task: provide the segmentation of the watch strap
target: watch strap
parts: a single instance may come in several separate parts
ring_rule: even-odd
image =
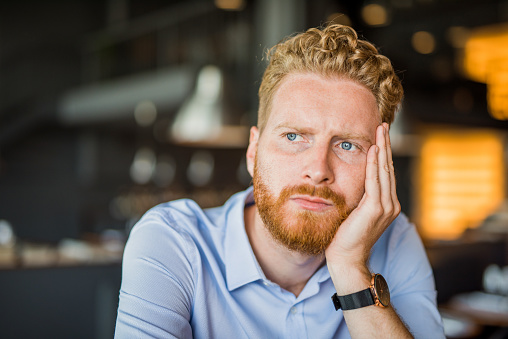
[[[374,299],[371,292],[370,288],[366,289],[358,292],[343,296],[338,296],[336,292],[332,297],[333,302],[336,310],[340,309],[345,310],[350,310],[364,307],[376,304],[375,303]]]

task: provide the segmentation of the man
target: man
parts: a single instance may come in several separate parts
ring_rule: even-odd
[[[259,91],[260,103],[257,127],[252,127],[247,155],[248,168],[253,178],[253,187],[232,197],[221,207],[203,211],[191,200],[182,200],[159,205],[147,213],[134,228],[125,249],[123,275],[116,331],[116,338],[152,337],[201,338],[404,338],[409,337],[444,338],[440,317],[436,307],[433,276],[421,242],[413,225],[401,214],[397,197],[388,129],[402,97],[402,89],[389,61],[369,43],[358,39],[352,28],[333,24],[322,30],[311,29],[279,44],[273,49]],[[387,280],[391,295],[390,301],[383,277]]]

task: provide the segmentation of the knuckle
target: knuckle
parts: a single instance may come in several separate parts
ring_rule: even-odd
[[[385,213],[384,209],[385,208],[381,207],[377,209],[376,208],[373,214],[376,219],[380,219]]]
[[[394,211],[394,215],[397,216],[401,213],[401,206],[399,202],[397,201],[395,205]]]

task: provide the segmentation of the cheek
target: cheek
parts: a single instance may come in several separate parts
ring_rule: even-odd
[[[257,164],[256,169],[256,173],[258,177],[261,181],[269,190],[271,194],[277,193],[287,184],[284,180],[285,176],[285,171],[287,167],[282,165],[281,163],[277,162],[278,158],[276,157],[265,156],[258,153]]]
[[[265,183],[270,184],[274,191],[278,191],[286,186],[297,183],[299,177],[302,170],[302,166],[301,159],[291,154],[287,154],[283,152],[271,151],[273,152],[258,153],[258,169],[261,173],[263,179]],[[277,149],[272,145],[269,146],[273,151]]]
[[[342,170],[337,173],[336,178],[340,178],[337,183],[340,187],[341,192],[345,195],[348,207],[356,207],[362,198],[364,193],[365,187],[365,165],[353,166],[348,166],[343,166]]]

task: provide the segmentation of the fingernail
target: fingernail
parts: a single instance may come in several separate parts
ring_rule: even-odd
[[[377,146],[375,146],[375,151],[377,155],[379,151],[379,147]]]

